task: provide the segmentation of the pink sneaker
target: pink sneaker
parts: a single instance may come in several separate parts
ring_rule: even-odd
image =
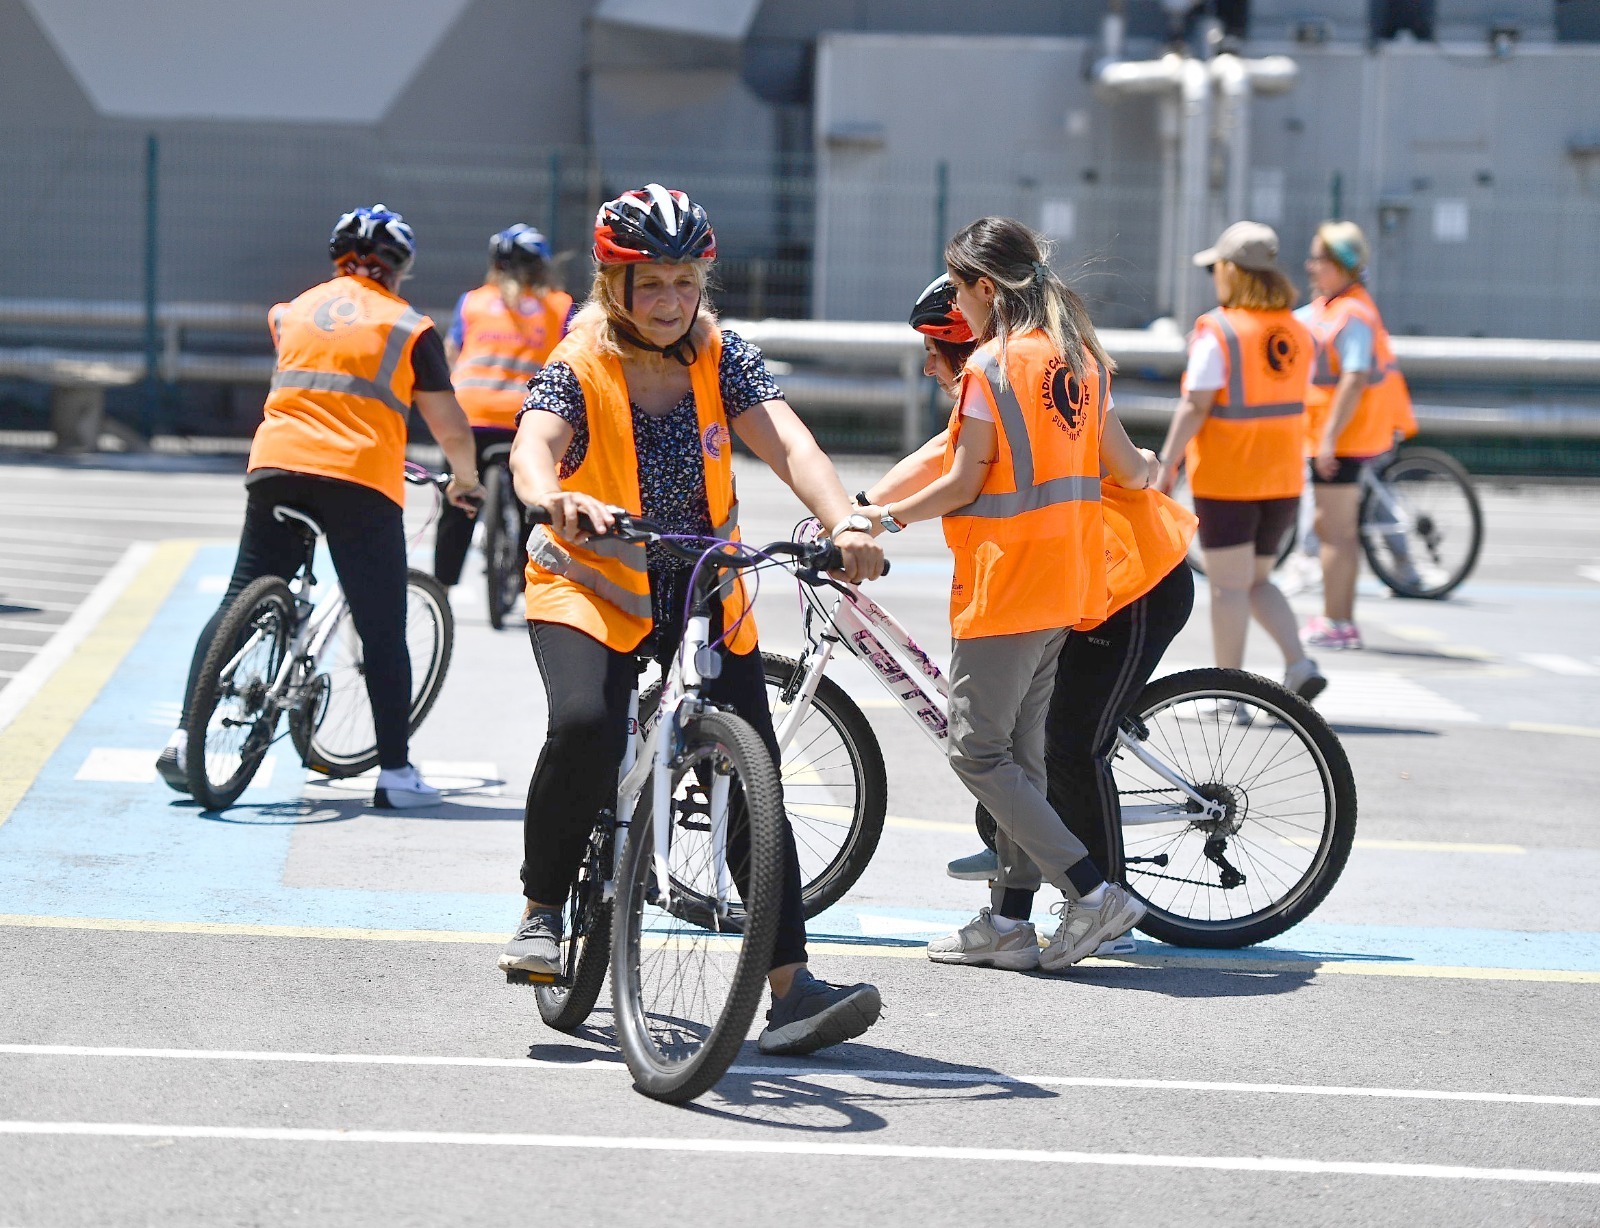
[[[1348,650],[1361,649],[1363,645],[1360,634],[1353,621],[1336,620],[1314,615],[1301,631],[1301,641],[1307,648],[1321,648],[1335,650]]]

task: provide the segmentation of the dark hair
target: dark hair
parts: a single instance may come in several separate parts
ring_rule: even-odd
[[[1081,378],[1085,375],[1087,353],[1109,374],[1116,366],[1099,341],[1083,300],[1049,269],[1050,243],[1020,222],[1009,218],[983,217],[963,228],[945,246],[945,260],[952,276],[969,286],[988,276],[997,288],[991,314],[980,340],[1000,339],[1000,374],[1004,378],[1006,340],[1037,330],[1046,332],[1064,362]]]
[[[949,364],[952,371],[959,374],[977,346],[977,341],[963,342],[955,342],[934,338],[929,338],[937,350]]]

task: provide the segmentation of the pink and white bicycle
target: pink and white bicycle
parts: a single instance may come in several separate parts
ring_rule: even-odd
[[[1309,704],[1269,679],[1241,671],[1203,667],[1152,680],[1118,731],[1112,763],[1121,799],[1126,884],[1150,907],[1141,929],[1153,938],[1184,946],[1237,948],[1276,936],[1313,912],[1336,882],[1350,853],[1356,824],[1356,792],[1348,760],[1334,732]],[[803,647],[798,657],[763,654],[768,694],[783,759],[781,773],[785,803],[799,852],[807,915],[812,917],[842,897],[870,863],[882,832],[888,805],[882,747],[860,707],[826,672],[841,651],[860,660],[916,724],[943,750],[947,742],[948,690],[940,668],[894,616],[860,590],[814,571],[795,570],[803,605]],[[799,541],[816,535],[815,521],[796,530]]]

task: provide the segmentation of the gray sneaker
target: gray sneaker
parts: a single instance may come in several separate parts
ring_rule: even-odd
[[[848,986],[834,986],[813,977],[807,969],[798,970],[788,995],[774,999],[766,1016],[767,1025],[758,1038],[758,1048],[763,1054],[780,1055],[807,1054],[861,1035],[877,1022],[881,1011],[881,1001],[877,987],[865,983]]]
[[[185,796],[191,793],[187,778],[184,747],[168,746],[161,751],[155,765],[160,778],[173,790]]]
[[[1053,971],[1063,969],[1094,953],[1101,943],[1127,933],[1146,915],[1146,906],[1117,884],[1108,884],[1099,908],[1086,907],[1081,901],[1064,900],[1051,909],[1061,916],[1061,923],[1040,956],[1040,967]]]
[[[559,909],[535,909],[523,918],[516,933],[499,958],[498,967],[502,972],[511,973],[516,972],[547,976],[559,976],[562,966],[560,944],[562,933],[562,919]]]
[[[999,866],[997,854],[992,850],[985,848],[979,853],[953,860],[947,864],[947,875],[955,879],[969,881],[990,881],[999,875]]]
[[[1287,667],[1284,679],[1284,687],[1309,702],[1315,699],[1326,689],[1328,682],[1326,678],[1320,671],[1315,660],[1306,657]]]
[[[1040,956],[1035,926],[1025,921],[1004,934],[993,924],[991,907],[984,907],[972,921],[951,935],[929,944],[927,954],[930,961],[948,964],[961,964],[1010,970],[1031,970],[1039,966]]]

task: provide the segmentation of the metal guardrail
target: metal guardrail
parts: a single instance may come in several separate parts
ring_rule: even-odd
[[[928,397],[921,335],[898,323],[768,319],[723,321],[774,359],[803,364],[780,378],[788,398],[800,409],[897,412],[906,448],[921,443]],[[1600,342],[1497,338],[1394,337],[1395,357],[1408,378],[1464,384],[1529,383],[1547,389],[1600,385]],[[156,320],[163,342],[159,373],[162,379],[266,384],[274,365],[267,355],[215,355],[185,350],[185,334],[191,331],[265,333],[266,308],[244,304],[174,303],[159,307]],[[1416,413],[1425,429],[1462,435],[1600,438],[1600,408],[1547,399],[1506,405],[1418,404]],[[25,376],[68,387],[119,386],[135,382],[145,374],[145,356],[131,344],[125,350],[80,350],[44,346],[0,347],[0,375]],[[0,326],[95,332],[144,330],[146,313],[140,303],[0,299]],[[1127,382],[1173,380],[1183,371],[1186,339],[1171,327],[1142,330],[1105,330],[1099,335]],[[1172,397],[1138,391],[1136,385],[1118,396],[1119,411],[1131,425],[1159,426],[1171,415]],[[437,321],[449,318],[449,309],[432,313]]]

